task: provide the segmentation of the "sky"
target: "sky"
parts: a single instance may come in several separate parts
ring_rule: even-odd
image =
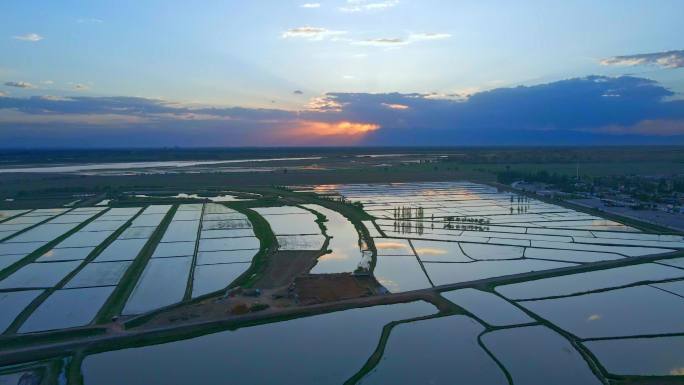
[[[3,0],[0,11],[0,148],[92,147],[379,145],[505,145],[684,144],[684,3],[680,0],[574,0],[461,1],[457,0],[354,0],[146,1]]]

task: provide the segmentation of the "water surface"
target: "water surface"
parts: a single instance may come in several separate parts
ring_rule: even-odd
[[[274,207],[256,208],[252,209],[260,214],[268,222],[271,229],[275,235],[289,235],[312,234],[321,234],[321,230],[316,220],[317,219],[315,215],[301,208],[295,207],[283,206],[281,207]]]
[[[134,314],[138,314],[181,301],[184,296],[192,263],[192,257],[174,257],[172,258],[157,258],[150,259],[138,281],[125,306],[122,313],[127,315]]]
[[[254,249],[252,250],[239,250],[221,251],[199,252],[197,259],[197,265],[205,265],[226,263],[247,262],[251,262],[258,250]]]
[[[330,252],[318,258],[316,265],[311,270],[311,274],[323,274],[334,273],[353,272],[357,267],[362,258],[359,235],[354,225],[345,217],[337,212],[321,206],[312,204],[304,206],[317,212],[324,215],[327,219],[325,223],[326,231],[327,235],[331,238],[328,245]]]
[[[465,309],[486,323],[493,326],[505,326],[535,322],[535,320],[527,315],[523,311],[504,299],[494,294],[470,288],[444,292],[440,294],[450,301]]]
[[[81,261],[66,261],[64,262],[40,263],[32,263],[24,266],[0,282],[0,289],[29,288],[48,288],[55,285],[80,265]]]
[[[229,263],[227,264],[199,265],[195,267],[193,280],[192,295],[193,298],[216,291],[224,289],[243,273],[250,267],[250,263]]]
[[[180,341],[95,354],[85,358],[82,365],[85,385],[147,385],[157,383],[168,385],[183,385],[197,383],[199,378],[214,384],[248,385],[265,384],[299,385],[303,384],[338,385],[343,383],[361,369],[377,346],[383,326],[390,322],[433,314],[436,310],[433,305],[423,302],[411,303],[355,309],[216,333]]]
[[[199,243],[199,251],[215,251],[230,250],[253,249],[257,249],[261,246],[259,240],[255,237],[240,237],[236,238],[223,238],[201,239]]]
[[[322,235],[284,235],[276,237],[279,250],[321,250],[325,241],[325,237]]]
[[[457,242],[447,242],[431,241],[413,240],[412,243],[419,258],[424,262],[430,261],[433,262],[472,262],[473,260],[464,254]]]
[[[119,262],[89,263],[67,282],[64,288],[90,287],[95,286],[112,286],[117,285],[132,262],[130,261],[123,261]]]
[[[496,291],[510,299],[530,299],[557,296],[564,296],[603,289],[628,285],[640,282],[665,280],[684,276],[684,271],[651,263],[613,268],[568,275],[535,280],[497,287]]]
[[[130,261],[135,259],[142,250],[147,242],[147,239],[117,239],[107,246],[105,250],[95,258],[95,262],[122,261]]]
[[[636,338],[594,341],[590,341],[583,343],[599,360],[609,373],[617,375],[662,376],[684,376],[684,336],[674,336],[672,337]]]
[[[23,324],[18,331],[24,333],[67,328],[86,325],[90,323],[115,288],[113,287],[94,287],[92,288],[83,288],[63,290],[57,290],[46,299],[31,315]]]
[[[0,292],[0,312],[0,334],[4,332],[21,312],[39,295],[44,291],[42,290],[26,290],[24,291]]]
[[[596,262],[606,260],[614,260],[624,258],[621,255],[612,253],[569,250],[548,249],[534,248],[530,247],[525,250],[525,258],[531,258],[546,259],[571,262]]]
[[[555,299],[519,302],[524,307],[572,334],[581,338],[620,337],[677,333],[684,333],[684,299],[673,294],[648,286],[638,286],[627,288]]]
[[[529,326],[516,328],[498,330],[486,333],[482,337],[482,342],[501,362],[511,375],[514,384],[535,385],[601,385],[602,383],[593,373],[587,363],[565,338],[545,326]]]
[[[373,273],[377,281],[388,290],[393,293],[429,288],[432,287],[427,277],[421,267],[416,257],[412,255],[378,255],[376,265]]]
[[[210,161],[205,160],[185,161],[155,161],[133,162],[100,163],[88,164],[82,164],[55,166],[24,167],[14,168],[0,168],[0,173],[67,173],[87,171],[113,170],[132,169],[155,168],[178,168],[205,165],[236,164],[240,163],[263,162],[278,161],[301,160],[314,160],[321,159],[321,157],[290,157],[288,158],[265,158],[245,159]]]
[[[432,385],[447,384],[472,384],[503,385],[508,384],[506,377],[491,357],[477,343],[478,335],[485,330],[483,326],[471,318],[461,315],[456,315],[398,324],[392,330],[383,355],[378,365],[361,380],[358,384],[428,384]]]
[[[430,278],[435,285],[442,285],[503,276],[535,271],[539,271],[574,266],[574,264],[536,260],[502,260],[498,261],[480,261],[469,263],[425,263],[423,264]]]

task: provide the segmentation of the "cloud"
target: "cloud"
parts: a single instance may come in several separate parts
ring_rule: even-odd
[[[71,96],[67,98],[43,96],[0,98],[0,147],[63,146],[125,146],[132,140],[146,146],[222,146],[333,145],[477,145],[684,144],[684,100],[671,100],[673,93],[652,80],[627,76],[617,77],[589,76],[536,85],[494,89],[474,93],[466,98],[452,98],[450,93],[329,93],[311,98],[306,109],[295,111],[273,108],[201,107],[163,100],[131,97],[103,97]]]
[[[119,127],[123,125],[127,126],[143,124],[149,122],[149,120],[141,116],[116,114],[85,114],[63,115],[35,115],[27,114],[15,111],[10,111],[0,115],[0,126],[3,124],[32,124],[46,126],[59,124],[78,125],[86,125],[100,127]]]
[[[232,146],[247,145],[278,145],[279,136],[298,119],[297,112],[273,109],[192,107],[163,100],[132,97],[96,97],[76,96],[68,98],[58,98],[34,96],[27,98],[9,97],[0,99],[0,147],[75,147],[99,146],[118,147],[130,145],[133,137],[137,141],[133,145],[146,147],[169,146],[197,146],[218,145]]]
[[[40,83],[47,85],[51,85],[54,84],[54,81],[50,80],[45,80]]]
[[[27,82],[21,81],[9,81],[4,83],[5,86],[19,88],[28,89],[32,89],[37,88],[32,84]]]
[[[669,374],[672,376],[684,376],[684,367],[677,367],[679,368],[674,368],[670,370]]]
[[[355,42],[356,45],[370,46],[385,47],[397,46],[404,45],[408,43],[407,41],[401,38],[397,37],[393,37],[391,38],[377,38],[361,40]]]
[[[301,8],[305,8],[309,9],[320,8],[321,6],[321,4],[319,3],[305,3],[300,5]]]
[[[73,90],[80,91],[86,91],[90,89],[90,86],[86,84],[78,83],[77,83],[72,86]]]
[[[322,112],[341,112],[343,105],[335,100],[335,98],[331,98],[328,96],[323,96],[321,97],[316,97],[311,99],[305,108],[309,111]]]
[[[600,60],[600,64],[606,66],[628,66],[649,65],[653,65],[669,69],[680,68],[684,67],[684,50],[674,50],[670,51],[642,54],[619,56],[612,57]]]
[[[432,40],[438,40],[447,39],[451,37],[451,34],[445,33],[415,33],[417,34],[413,34],[409,35],[408,41],[413,42]]]
[[[276,134],[279,141],[286,144],[307,145],[351,145],[359,142],[369,133],[380,129],[379,125],[373,123],[344,121],[336,121],[330,122],[324,121],[302,120],[297,120],[283,127],[281,133]]]
[[[384,103],[384,102],[380,104],[388,109],[397,110],[406,110],[410,108],[409,106],[403,104],[391,103]]]
[[[450,38],[452,34],[444,33],[413,33],[405,37],[392,37],[374,38],[354,41],[353,44],[365,46],[388,47],[398,47],[419,42],[441,40]]]
[[[41,98],[41,99],[51,101],[73,101],[73,99],[67,97],[50,95],[44,95],[38,97]]]
[[[467,99],[471,94],[466,93],[466,94],[461,93],[461,91],[454,92],[443,93],[435,92],[431,92],[420,96],[426,99],[443,100],[456,100],[454,101],[462,100],[460,101]]]
[[[44,39],[44,37],[35,33],[29,33],[23,35],[13,36],[14,39],[19,40],[33,42],[37,42]]]
[[[303,39],[311,41],[321,41],[325,40],[337,42],[345,42],[354,45],[365,46],[388,47],[397,47],[410,44],[429,41],[441,40],[450,38],[452,35],[448,33],[439,33],[431,32],[411,33],[404,37],[398,36],[367,38],[341,36],[348,35],[348,31],[336,30],[332,30],[322,27],[304,26],[289,29],[281,33],[281,38],[286,39]],[[361,53],[355,57],[363,57]]]
[[[341,11],[351,13],[370,11],[376,11],[385,10],[394,7],[399,4],[399,0],[372,1],[366,0],[347,0],[346,4],[338,9]]]
[[[650,120],[648,119],[637,122],[636,124],[623,126],[624,125],[611,125],[585,130],[583,130],[597,133],[620,134],[618,135],[627,134],[648,135],[666,137],[680,135],[684,135],[684,120],[678,120],[658,119]]]
[[[319,41],[333,37],[341,35],[346,34],[346,31],[339,31],[329,30],[325,28],[319,27],[304,26],[304,27],[291,28],[282,33],[281,36],[283,38],[301,38],[306,39],[312,41]]]
[[[371,123],[361,123],[344,121],[331,123],[327,122],[313,121],[301,121],[297,123],[297,130],[295,130],[295,134],[300,134],[314,136],[327,136],[350,135],[361,135],[379,129],[379,125]]]
[[[304,93],[304,92],[300,90],[297,90],[293,91],[293,94],[298,95],[303,95]]]
[[[0,97],[4,97],[9,95],[5,92],[0,91]]]
[[[111,114],[134,115],[150,115],[168,113],[187,113],[195,110],[185,107],[178,107],[163,100],[132,97],[89,97],[81,96],[68,98],[49,96],[34,96],[26,98],[9,98],[0,103],[0,112],[4,109],[11,109],[34,115],[84,114]],[[213,114],[217,115],[226,110],[222,109]],[[210,107],[200,111],[214,111]]]
[[[370,145],[399,145],[410,143],[417,145],[480,145],[509,144],[664,143],[674,140],[684,144],[684,100],[667,100],[673,93],[652,80],[628,76],[616,77],[588,76],[532,86],[494,89],[475,93],[466,98],[454,98],[449,95],[387,93],[379,94],[357,93],[329,93],[316,101],[316,105],[337,107],[313,111],[326,111],[329,115],[354,121],[374,122],[383,128],[368,134],[363,143]],[[400,114],[387,105],[401,105],[409,107]],[[606,94],[618,95],[605,98]]]

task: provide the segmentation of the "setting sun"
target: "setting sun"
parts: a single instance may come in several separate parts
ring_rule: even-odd
[[[361,123],[345,121],[329,123],[330,122],[308,121],[301,121],[293,132],[299,135],[322,136],[354,136],[361,135],[380,129],[379,125],[371,123]]]
[[[314,0],[208,1],[0,0],[0,259],[0,385],[184,385],[202,381],[217,385],[551,384],[555,385],[684,384],[684,62],[684,0],[464,1],[430,0]]]
[[[357,143],[366,138],[369,133],[379,130],[382,127],[378,124],[366,122],[357,122],[347,121],[329,122],[313,120],[297,120],[281,127],[280,133],[277,138],[278,141],[292,145],[348,145]]]

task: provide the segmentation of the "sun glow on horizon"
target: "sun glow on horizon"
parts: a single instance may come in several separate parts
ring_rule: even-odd
[[[316,137],[325,136],[356,136],[363,135],[370,132],[378,130],[380,127],[378,124],[346,121],[334,122],[310,121],[300,121],[293,131],[295,135],[300,136],[299,135]]]
[[[367,133],[378,130],[380,126],[373,123],[364,123],[345,121],[333,123],[323,122],[303,122],[302,128],[313,135],[324,136],[338,135],[349,136],[366,134]]]
[[[345,120],[336,122],[330,122],[310,120],[299,120],[288,125],[284,126],[278,139],[288,143],[300,145],[305,144],[327,144],[346,145],[356,143],[368,134],[381,128],[379,124],[364,122],[354,122]]]

